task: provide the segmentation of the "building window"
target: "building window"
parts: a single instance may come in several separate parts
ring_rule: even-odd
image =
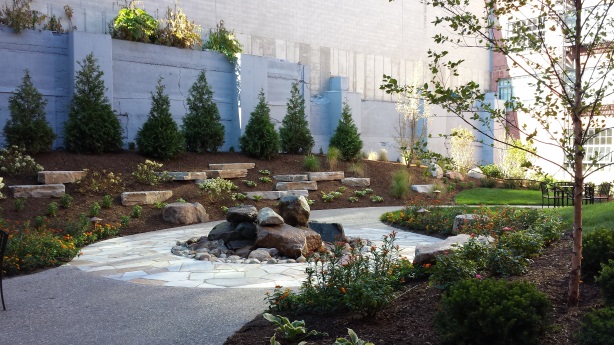
[[[510,22],[508,23],[507,32],[507,36],[508,38],[521,35],[525,36],[531,34],[537,36],[542,35],[544,27],[544,22],[543,18],[530,18],[528,19],[521,20]]]
[[[511,81],[508,77],[503,79],[499,79],[498,81],[497,88],[498,99],[507,102],[511,102],[512,100],[512,88]],[[506,111],[510,111],[513,110],[511,106],[511,103],[506,103]]]
[[[585,150],[584,165],[588,165],[596,161],[596,167],[600,167],[607,164],[611,164],[613,161],[612,153],[613,135],[613,128],[601,129],[590,128],[587,133],[588,140],[584,146]]]

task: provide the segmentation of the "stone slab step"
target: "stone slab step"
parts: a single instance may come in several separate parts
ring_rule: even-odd
[[[185,181],[190,180],[207,179],[207,173],[205,172],[168,172],[166,173],[172,177],[174,181]],[[157,173],[157,175],[161,175],[163,173]]]
[[[14,185],[8,187],[11,191],[14,198],[52,198],[50,197],[58,198],[65,194],[65,184],[46,184],[44,185]]]
[[[255,163],[223,163],[221,164],[209,164],[209,169],[212,170],[228,170],[247,169],[252,169],[255,167]]]
[[[242,178],[246,177],[248,173],[248,169],[226,169],[222,170],[207,170],[203,171],[207,174],[207,178],[216,178],[218,177],[226,179]]]
[[[255,200],[255,196],[260,196],[264,200],[277,200],[285,196],[291,195],[308,197],[309,193],[307,190],[289,190],[287,191],[266,191],[246,192],[245,194],[249,199]]]
[[[124,192],[121,196],[123,206],[144,205],[153,204],[156,202],[162,202],[168,199],[173,195],[172,191],[169,190],[165,191],[151,191],[129,192]]]
[[[296,182],[278,182],[275,189],[278,191],[301,190],[317,190],[317,182],[315,181],[300,181]]]
[[[282,182],[290,182],[307,181],[308,179],[308,175],[304,174],[299,174],[301,175],[274,175],[273,178],[274,180]]]
[[[370,178],[356,178],[353,177],[349,178],[345,178],[340,181],[344,185],[352,187],[366,187],[370,186]]]
[[[56,184],[73,183],[78,181],[86,175],[86,171],[39,171],[38,174],[38,182],[44,184]]]
[[[342,180],[344,177],[344,172],[342,171],[335,171],[331,172],[312,172],[308,173],[308,179],[311,181],[327,181]]]
[[[412,190],[417,192],[420,193],[432,193],[433,191],[433,185],[431,184],[427,184],[429,185],[413,185],[411,186]]]

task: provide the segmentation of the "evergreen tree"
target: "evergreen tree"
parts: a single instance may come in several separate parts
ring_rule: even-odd
[[[20,85],[13,96],[9,98],[9,109],[11,117],[7,122],[3,130],[7,141],[7,146],[16,146],[24,148],[28,154],[36,154],[40,152],[49,152],[56,136],[46,119],[45,107],[47,103],[43,98],[42,94],[34,87],[27,69]]]
[[[330,140],[329,146],[338,148],[340,150],[342,158],[345,160],[350,160],[356,157],[362,149],[363,143],[358,132],[358,130],[352,118],[351,110],[348,104],[344,102],[341,118],[335,131]]]
[[[292,84],[291,96],[287,104],[287,113],[283,120],[279,131],[281,142],[281,152],[299,154],[306,154],[310,153],[315,143],[310,131],[305,112],[305,102],[298,89],[298,82]]]
[[[242,152],[260,159],[270,159],[279,153],[279,136],[270,118],[270,109],[266,103],[263,90],[259,95],[259,102],[252,113],[245,130],[244,134],[240,139],[240,147]]]
[[[106,89],[102,78],[103,74],[91,52],[80,64],[81,68],[77,73],[75,83],[75,92],[70,106],[69,117],[64,129],[66,148],[71,151],[83,153],[98,153],[120,151],[122,147],[122,129],[119,121],[105,93]]]
[[[188,109],[188,113],[183,119],[182,129],[185,136],[187,149],[186,150],[201,153],[206,151],[215,152],[224,144],[225,127],[221,124],[221,118],[217,106],[213,100],[213,94],[206,80],[205,71],[201,71],[196,82],[192,85],[187,99]]]
[[[137,134],[136,141],[138,153],[148,156],[165,160],[171,159],[184,151],[185,140],[170,112],[170,99],[168,95],[164,94],[165,87],[162,83],[162,78],[160,78],[156,87],[156,93],[151,92],[152,102],[152,106],[147,120],[143,125]]]

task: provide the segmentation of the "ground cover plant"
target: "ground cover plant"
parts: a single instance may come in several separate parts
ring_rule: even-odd
[[[456,195],[455,201],[457,204],[472,205],[541,205],[542,199],[540,191],[533,190],[517,189],[484,188],[483,188],[473,188],[471,189],[463,190]]]

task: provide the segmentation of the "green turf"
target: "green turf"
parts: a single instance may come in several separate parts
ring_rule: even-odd
[[[606,228],[614,229],[614,202],[605,202],[603,203],[597,203],[590,205],[583,205],[583,221],[582,223],[584,231],[590,231],[594,229],[605,227]],[[571,227],[573,223],[573,207],[562,207],[554,209],[554,212],[557,212],[563,219],[566,224]]]
[[[456,204],[463,205],[541,205],[541,192],[533,190],[524,190],[489,188],[474,188],[472,189],[464,190],[457,194],[455,200]]]

